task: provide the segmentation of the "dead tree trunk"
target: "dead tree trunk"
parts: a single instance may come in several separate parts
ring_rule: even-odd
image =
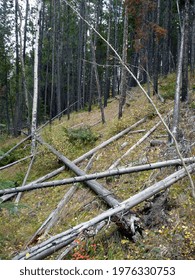
[[[93,67],[95,75],[96,82],[98,94],[98,101],[101,113],[101,117],[103,125],[106,122],[105,117],[103,104],[102,100],[102,96],[100,83],[98,70],[96,60],[96,55],[95,48],[92,37],[91,35],[91,47],[93,62]]]
[[[68,184],[90,181],[91,180],[110,177],[118,175],[130,174],[133,173],[145,171],[156,169],[159,169],[172,166],[182,166],[182,162],[179,158],[174,160],[168,160],[166,161],[141,165],[127,167],[114,169],[109,169],[109,170],[97,173],[69,178],[47,182],[39,183],[31,183],[25,186],[14,188],[10,188],[2,190],[0,190],[0,195],[6,193],[6,194],[22,192],[29,191],[36,189],[52,187],[60,186]],[[183,159],[186,164],[190,164],[195,162],[195,157],[190,157],[192,158],[185,158]]]
[[[99,145],[73,161],[76,165],[92,155],[100,149],[105,147],[109,144],[118,139],[129,132],[140,124],[146,121],[147,118],[145,116],[144,118],[140,120],[131,126],[122,131]],[[28,186],[30,186],[32,184],[45,181],[53,177],[62,172],[65,168],[65,166],[62,166],[62,167],[43,176],[27,185]],[[3,202],[9,199],[15,195],[15,193],[13,194],[8,194],[1,197],[2,202]],[[9,151],[9,153],[8,152],[1,158],[3,158],[8,154],[11,153],[12,150],[18,147],[19,144],[21,144],[29,138],[31,137],[29,136],[23,140]]]
[[[32,134],[32,143],[31,147],[32,153],[35,153],[36,143],[36,137],[37,119],[37,114],[38,96],[38,75],[39,49],[39,42],[40,24],[40,16],[42,5],[42,0],[38,0],[37,5],[38,3],[38,8],[36,22],[36,38],[35,42],[34,67],[34,88],[33,99],[32,118],[31,132]]]
[[[111,165],[110,169],[112,169],[118,166],[121,160],[126,157],[126,156],[130,154],[130,152],[143,142],[144,140],[148,138],[148,136],[152,134],[161,123],[161,121],[159,121],[156,125],[145,134],[139,141],[135,144],[123,155],[116,161]]]
[[[52,226],[58,221],[60,214],[65,205],[66,204],[68,203],[78,188],[78,183],[74,183],[71,187],[65,194],[63,198],[61,199],[56,208],[52,211],[48,217],[39,228],[35,233],[30,239],[27,243],[25,247],[29,246],[31,244],[35,241],[38,240],[36,239],[42,235],[43,235],[43,239],[49,231]],[[86,173],[88,169],[89,170],[94,157],[94,155],[93,155],[86,167],[85,169]]]
[[[183,55],[184,51],[184,39],[185,37],[184,24],[183,27],[181,31],[181,40],[179,56],[178,61],[177,76],[175,94],[174,110],[173,115],[173,123],[172,132],[176,139],[177,141],[178,139],[178,132],[179,124],[180,106],[180,90],[182,74]],[[173,142],[173,139],[172,140]]]
[[[114,207],[118,205],[119,201],[115,198],[111,191],[108,190],[96,181],[92,180],[85,182],[85,184],[100,197],[104,200],[103,201],[107,203],[110,207]],[[83,171],[72,162],[56,150],[51,146],[43,141],[42,139],[38,138],[37,140],[42,144],[46,145],[49,150],[53,153],[71,170],[76,174],[79,176],[85,175],[87,174]],[[123,229],[123,234],[124,234],[129,237],[133,236],[132,235],[131,226],[127,217],[121,217],[116,216],[115,218],[116,220],[116,224],[120,226],[119,227]]]
[[[126,100],[127,82],[127,72],[126,68],[122,65],[121,76],[120,93],[119,106],[118,119],[122,118],[123,112],[123,108],[125,104]],[[125,5],[124,17],[123,40],[123,48],[122,59],[125,65],[127,63],[127,59],[128,41],[128,15],[128,7],[129,6]]]
[[[133,196],[119,204],[115,207],[104,212],[92,219],[86,222],[80,224],[64,232],[52,237],[45,241],[33,247],[22,252],[14,257],[15,260],[36,260],[43,259],[71,243],[73,241],[80,235],[83,234],[87,235],[87,231],[89,228],[94,230],[94,234],[96,229],[97,224],[107,219],[111,218],[116,217],[116,215],[120,213],[124,213],[140,203],[171,186],[179,180],[186,176],[186,170],[183,168],[162,180]],[[195,163],[187,167],[189,173],[195,172]]]

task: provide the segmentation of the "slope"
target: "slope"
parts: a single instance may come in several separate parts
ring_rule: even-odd
[[[92,240],[88,238],[82,241],[64,257],[68,259],[194,259],[195,245],[193,237],[195,231],[194,202],[191,197],[188,179],[183,179],[171,187],[169,193],[164,194],[165,198],[160,200],[156,197],[135,207],[134,211],[141,219],[143,226],[143,237],[139,236],[133,242],[122,235],[114,223],[109,222],[102,232]],[[112,136],[146,116],[148,120],[131,132],[97,152],[93,158],[88,174],[106,170],[131,147],[136,143],[159,121],[155,113],[148,102],[138,88],[133,88],[129,94],[123,117],[119,122],[117,118],[118,104],[118,99],[111,99],[105,111],[106,124],[102,125],[100,121],[100,111],[95,105],[91,113],[84,111],[72,114],[69,122],[65,116],[59,120],[55,120],[53,124],[44,128],[41,133],[42,138],[71,160],[75,159]],[[12,202],[1,204],[0,221],[0,259],[11,259],[23,249],[25,245],[62,198],[70,186],[62,186],[55,188],[45,189],[28,192],[23,195],[17,212]],[[51,228],[48,234],[52,236],[89,219],[107,209],[105,203],[84,185],[79,184],[72,198],[61,211],[60,218],[55,226]],[[135,165],[160,161],[177,157],[174,147],[167,145],[167,134],[161,124],[151,135],[130,153],[120,161],[120,166]],[[99,179],[98,181],[112,192],[121,202],[155,182],[174,172],[175,167],[170,167],[161,170],[147,171],[119,176],[114,176],[109,179]],[[193,146],[194,130],[194,102],[192,94],[189,105],[183,104],[181,110],[181,129],[180,146],[183,156],[193,156],[195,151]],[[39,145],[37,151],[37,155],[28,179],[29,182],[34,180],[63,165],[54,155],[43,146]],[[21,185],[28,167],[28,160],[1,171],[0,177],[2,188],[5,184],[12,184]],[[163,116],[166,116],[173,106],[171,86],[175,77],[171,75],[166,79],[161,79],[160,84],[161,91],[165,98],[165,103],[161,103],[156,97],[153,98]],[[26,142],[10,156],[9,161],[13,161],[19,158],[29,155],[30,143]],[[19,140],[1,136],[1,150],[5,151]],[[72,177],[73,173],[66,169],[54,179],[58,179]],[[83,171],[89,162],[89,158],[78,165]],[[54,260],[59,254],[59,252],[49,257]],[[35,242],[41,242],[42,236]],[[163,215],[156,215],[162,210]]]

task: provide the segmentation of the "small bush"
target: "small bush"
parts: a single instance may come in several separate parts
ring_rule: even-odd
[[[0,181],[0,189],[3,189],[16,187],[16,183],[13,181],[8,181],[10,180],[6,181]]]
[[[167,100],[174,100],[175,94],[175,82],[171,81],[166,84],[164,84],[160,86],[160,90],[162,94],[162,96],[165,100],[169,99]]]
[[[66,134],[69,140],[72,144],[91,144],[95,142],[98,138],[98,136],[92,132],[90,128],[88,127],[81,127],[77,129],[66,129]]]
[[[14,215],[18,213],[18,211],[19,211],[24,208],[27,208],[27,206],[23,204],[18,204],[16,209],[16,204],[13,202],[6,202],[1,204],[0,205],[0,210],[3,210],[4,209],[8,211],[10,213],[8,214]]]
[[[192,102],[190,105],[190,107],[191,109],[195,109],[195,102]]]

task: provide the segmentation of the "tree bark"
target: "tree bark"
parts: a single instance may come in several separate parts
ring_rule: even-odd
[[[32,117],[32,121],[31,130],[32,138],[31,151],[33,155],[35,153],[36,145],[36,137],[37,119],[37,114],[38,96],[38,66],[39,60],[38,62],[39,52],[39,42],[40,24],[40,16],[42,5],[42,0],[37,0],[37,4],[38,8],[36,19],[36,38],[35,42],[34,59],[34,87],[33,100]]]
[[[24,32],[22,30],[22,15],[20,7],[18,5],[18,11],[20,19],[19,33],[20,41],[20,57],[22,73],[22,79],[24,92],[26,108],[27,110],[27,124],[28,134],[30,134],[30,105],[28,92],[27,87],[26,77],[25,62],[25,54],[24,52],[26,48],[25,43],[26,45],[25,39],[23,41],[22,37],[22,33],[24,33],[24,38],[25,38],[26,30],[27,27],[26,24],[25,25]],[[25,23],[26,23],[27,23],[28,10],[27,11],[28,5],[28,0],[26,4],[27,5],[26,12]],[[23,47],[23,43],[24,41],[24,45]]]
[[[144,141],[150,136],[148,135],[151,135],[161,123],[161,121],[159,121],[156,125],[149,130],[139,141],[135,144],[124,154],[111,165],[110,169],[112,169],[118,166],[121,160],[127,156],[128,155],[129,155],[132,150],[133,150]]]
[[[186,0],[185,3],[185,7],[184,16],[185,20],[184,37],[184,42],[183,59],[182,76],[182,80],[181,97],[181,101],[184,102],[188,100],[188,92],[189,82],[188,75],[189,49],[189,14],[190,4],[189,0]]]
[[[155,37],[154,46],[154,55],[153,72],[153,95],[158,94],[158,81],[159,63],[159,40],[157,34],[155,34],[154,37]],[[158,27],[160,23],[160,12],[161,0],[158,0],[157,3],[157,16],[156,23]]]
[[[19,82],[19,76],[20,72],[19,65],[19,49],[18,24],[18,9],[19,5],[18,4],[18,0],[15,0],[15,33],[16,45],[15,49],[16,53],[15,54],[16,56],[15,61],[16,59],[15,66],[15,81],[16,99],[15,105],[14,124],[14,136],[16,136],[16,137],[20,134],[21,124],[21,100]]]
[[[52,237],[45,241],[41,243],[22,252],[14,257],[15,260],[26,260],[35,259],[33,260],[43,259],[60,249],[71,243],[74,240],[82,233],[87,232],[87,229],[94,228],[94,232],[97,224],[107,219],[109,219],[119,213],[124,213],[140,203],[171,186],[175,183],[181,179],[186,176],[186,172],[184,168],[183,168],[162,180],[124,201],[115,207],[104,212],[92,219],[86,222],[80,224],[64,232]],[[189,173],[195,172],[195,163],[187,167]]]
[[[193,75],[194,77],[195,71],[195,0],[193,2],[192,12],[192,16],[193,20],[192,18],[191,34],[191,55],[190,64],[191,72]]]
[[[179,125],[180,107],[180,90],[182,74],[183,55],[184,47],[184,37],[185,35],[184,24],[183,27],[181,31],[181,40],[179,56],[178,61],[177,75],[176,84],[175,95],[174,106],[173,119],[172,132],[177,141],[178,139],[178,131]],[[173,139],[172,140],[173,142]]]
[[[122,117],[123,113],[123,108],[125,104],[126,100],[127,82],[127,72],[126,68],[122,65],[121,80],[120,89],[120,93],[119,108],[118,117],[119,119]],[[122,59],[124,64],[128,63],[127,62],[127,58],[128,40],[128,9],[127,5],[125,5],[124,19],[123,38],[123,48]]]
[[[52,61],[51,78],[51,89],[50,106],[50,122],[52,118],[56,111],[55,110],[55,101],[54,97],[55,91],[55,63],[56,45],[56,1],[54,0],[52,0],[51,5],[53,9],[52,27],[53,28],[52,37]]]
[[[104,109],[102,101],[102,96],[100,83],[98,70],[97,67],[96,59],[95,46],[94,46],[92,38],[91,39],[91,47],[93,62],[93,67],[95,75],[96,82],[98,94],[98,101],[101,113],[101,117],[103,125],[106,121],[105,118]]]
[[[171,160],[160,162],[141,165],[127,167],[114,169],[110,169],[106,171],[101,172],[87,175],[88,174],[75,177],[52,181],[48,182],[38,183],[31,183],[25,186],[0,190],[0,195],[2,194],[6,194],[22,192],[29,191],[36,189],[53,187],[60,186],[68,184],[90,181],[91,180],[105,178],[114,176],[119,175],[129,174],[139,172],[151,170],[155,169],[159,169],[172,166],[182,166],[182,163],[180,159],[174,159],[176,160]],[[188,164],[191,164],[195,162],[195,157],[190,157],[192,158],[186,158],[185,157],[184,162]]]

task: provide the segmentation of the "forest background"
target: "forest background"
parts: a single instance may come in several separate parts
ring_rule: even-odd
[[[0,55],[1,59],[0,74],[0,168],[1,172],[0,185],[1,200],[0,205],[2,226],[0,230],[1,257],[22,259],[41,258],[47,257],[56,258],[52,253],[68,244],[72,244],[58,257],[63,258],[70,252],[69,258],[78,258],[85,252],[85,257],[120,258],[150,257],[159,258],[194,258],[194,203],[195,191],[192,173],[195,167],[194,160],[194,119],[195,99],[194,95],[195,43],[195,1],[130,0],[122,1],[113,0],[75,1],[60,0],[44,1],[0,1]],[[97,243],[102,244],[96,252],[89,244],[87,239],[95,235],[103,227],[107,227]],[[110,179],[101,179],[100,183],[93,180],[86,181],[88,170],[92,170],[91,178],[96,179],[109,175]],[[25,193],[20,204],[21,192],[46,187],[51,188]],[[130,174],[138,171],[138,175],[113,176],[127,170]],[[81,180],[98,195],[81,188]],[[67,181],[76,183],[68,191],[64,185]],[[47,235],[50,230],[51,237],[46,242],[40,243]],[[144,201],[134,212],[128,211],[134,206]],[[59,186],[68,192],[64,194],[53,186]],[[190,181],[183,179],[182,184],[175,183],[187,175]],[[57,175],[57,181],[43,182]],[[91,236],[88,229],[92,222],[94,226]],[[15,202],[5,202],[17,194]],[[66,179],[74,172],[79,177]],[[159,193],[148,201],[153,195],[153,187]],[[25,225],[23,232],[18,227],[18,223]],[[121,207],[126,207],[127,212],[120,214]],[[140,130],[130,131],[138,125],[142,126]],[[116,224],[122,235],[113,229]],[[104,213],[106,203],[111,208]],[[80,251],[70,251],[80,245]],[[126,165],[121,168],[114,169],[120,164]],[[114,245],[110,252],[108,243]],[[164,189],[174,186],[170,192]],[[52,244],[56,237],[58,245]],[[60,232],[60,240],[55,234]],[[29,249],[28,244],[36,245]],[[135,236],[138,232],[139,237],[137,241]],[[64,166],[73,171],[68,172]],[[184,169],[177,167],[182,164]],[[141,138],[138,137],[147,130]],[[129,243],[133,239],[135,244]]]
[[[195,60],[195,19],[194,15],[195,7],[194,1],[159,1],[150,0],[146,1],[136,0],[120,1],[69,1],[80,14],[80,15],[88,21],[89,25],[75,14],[65,1],[55,1],[43,1],[39,22],[40,31],[38,56],[38,101],[37,120],[39,124],[54,117],[62,112],[68,115],[73,111],[83,109],[91,111],[93,104],[98,104],[102,108],[107,106],[107,102],[110,97],[120,96],[119,109],[119,119],[122,115],[122,108],[125,102],[126,92],[136,85],[135,80],[120,63],[117,57],[105,42],[94,32],[90,30],[90,25],[94,28],[112,45],[140,83],[148,83],[148,94],[158,94],[158,76],[164,76],[177,70],[183,27],[185,35],[183,47],[183,62],[181,84],[181,100],[185,102],[188,98],[188,69],[194,74]],[[0,119],[1,131],[6,131],[16,136],[21,133],[21,129],[31,130],[34,82],[34,53],[36,25],[36,11],[39,4],[32,1],[1,1],[0,12],[0,35],[1,39],[0,52],[1,61],[0,78]]]

